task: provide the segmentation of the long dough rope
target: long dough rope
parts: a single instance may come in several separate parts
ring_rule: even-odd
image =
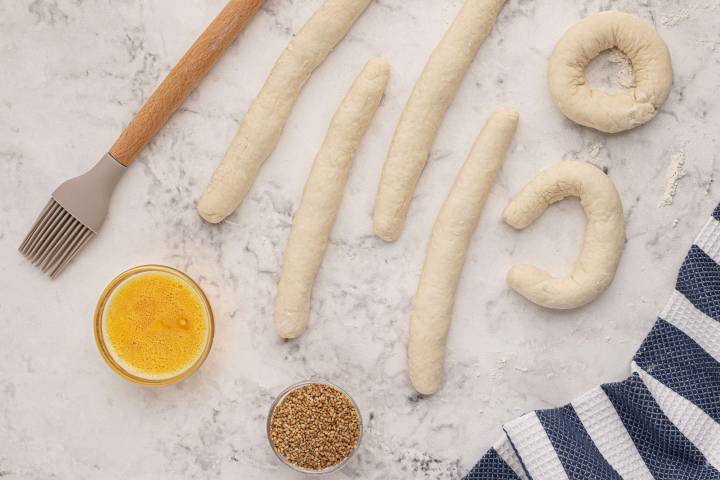
[[[494,112],[480,134],[458,176],[436,220],[431,236],[424,265],[414,303],[414,310],[411,318],[408,357],[410,378],[416,390],[423,394],[434,394],[441,386],[447,337],[451,322],[455,294],[471,238],[491,188],[500,170],[517,128],[518,114],[513,110],[502,108]]]
[[[251,187],[262,164],[275,149],[293,107],[303,87],[310,76],[344,37],[372,0],[326,0],[320,8],[293,39],[277,61],[259,94],[248,111],[224,158],[215,171],[209,184],[198,205],[198,212],[208,222],[219,223],[239,207]]]
[[[295,338],[306,330],[309,318],[310,302],[313,286],[324,256],[329,236],[339,209],[354,157],[383,96],[390,74],[389,64],[379,59],[372,59],[357,78],[333,118],[325,140],[315,160],[309,177],[306,183],[302,199],[294,220],[285,254],[281,278],[278,287],[275,315],[276,332],[283,338]]]
[[[624,248],[625,237],[624,214],[620,197],[610,178],[599,169],[589,163],[576,161],[563,161],[543,171],[525,187],[509,204],[503,213],[503,220],[516,229],[524,229],[540,217],[548,206],[569,196],[579,197],[587,217],[587,223],[583,247],[572,274],[567,277],[556,278],[544,271],[531,265],[514,265],[508,274],[507,281],[511,288],[534,303],[551,309],[570,309],[579,307],[592,301],[608,288],[614,277]]]
[[[374,230],[377,236],[387,241],[395,241],[402,231],[417,182],[426,164],[440,126],[479,48],[491,31],[499,12],[505,0],[466,0],[454,22],[432,54],[413,90],[396,129],[383,171],[375,203],[374,220]]]

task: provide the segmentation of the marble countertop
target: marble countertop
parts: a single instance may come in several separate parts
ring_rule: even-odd
[[[689,244],[719,197],[715,183],[720,74],[720,6],[709,0],[684,8],[675,0],[508,1],[493,32],[481,50],[442,129],[414,200],[407,229],[398,243],[387,245],[371,235],[371,210],[380,172],[396,121],[428,55],[454,17],[462,0],[375,0],[347,38],[308,82],[277,149],[266,163],[242,208],[221,226],[206,225],[195,212],[195,203],[275,60],[293,34],[320,4],[320,0],[271,0],[179,112],[148,147],[122,181],[105,228],[58,280],[50,282],[15,250],[54,188],[64,179],[85,170],[101,156],[169,69],[223,5],[224,1],[0,0],[0,331],[0,477],[9,479],[52,478],[154,479],[163,478],[298,478],[276,460],[265,439],[266,413],[274,396],[290,383],[309,378],[326,378],[350,390],[362,409],[366,432],[359,455],[343,471],[328,478],[460,478],[499,436],[501,424],[529,410],[563,404],[600,382],[622,379],[629,373],[629,360],[671,292],[676,271]],[[610,136],[571,124],[552,104],[546,84],[547,60],[558,37],[577,19],[605,8],[629,11],[653,22],[672,51],[675,73],[673,91],[656,120],[631,132]],[[218,321],[214,348],[200,372],[177,386],[159,389],[143,388],[123,381],[104,364],[94,343],[91,318],[97,299],[107,282],[124,269],[143,263],[164,263],[184,270],[199,281],[212,301]],[[473,239],[457,297],[443,389],[435,397],[419,398],[408,383],[405,355],[409,313],[433,220],[477,133],[491,111],[500,104],[512,106],[522,114],[519,132]],[[310,329],[299,341],[283,342],[273,333],[272,312],[283,251],[307,173],[333,113],[355,75],[372,55],[389,60],[394,75],[383,103],[357,158],[314,294]],[[585,223],[578,201],[562,201],[526,232],[514,232],[499,220],[503,206],[537,171],[562,159],[588,160],[608,170],[622,197],[627,219],[627,247],[614,283],[600,299],[586,308],[562,313],[537,308],[507,289],[503,279],[511,264],[526,260],[560,273],[568,271],[578,253]],[[667,172],[682,160],[685,172],[671,205],[662,206]],[[601,60],[591,67],[594,83],[611,86],[619,66]]]

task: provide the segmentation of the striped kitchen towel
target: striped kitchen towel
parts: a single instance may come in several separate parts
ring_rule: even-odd
[[[561,408],[531,412],[505,425],[503,438],[483,457],[464,479],[469,480],[506,480],[670,479],[675,480],[720,479],[720,206],[718,206],[692,246],[679,272],[675,290],[654,326],[631,362],[631,376],[622,382],[601,385]]]

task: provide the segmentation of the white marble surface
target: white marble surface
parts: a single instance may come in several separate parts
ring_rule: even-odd
[[[427,56],[459,8],[461,0],[377,0],[306,86],[275,154],[268,160],[243,207],[222,226],[207,226],[194,211],[195,202],[279,52],[321,0],[271,0],[183,108],[141,156],[120,185],[105,229],[57,281],[50,282],[15,250],[58,182],[87,168],[102,155],[154,87],[219,9],[224,1],[0,0],[0,395],[0,477],[11,479],[58,478],[148,479],[169,478],[297,478],[275,459],[265,439],[266,412],[274,395],[292,382],[318,376],[346,386],[361,406],[367,432],[360,453],[337,478],[460,478],[498,437],[500,425],[526,411],[565,403],[597,383],[626,377],[630,358],[672,289],[674,275],[691,240],[720,195],[714,183],[720,83],[720,9],[714,1],[643,0],[508,1],[491,36],[481,50],[442,129],[416,195],[405,234],[397,244],[387,245],[371,236],[371,204],[396,120]],[[546,86],[546,62],[556,40],[577,19],[608,7],[635,13],[653,22],[673,53],[676,81],[666,106],[654,121],[629,133],[608,136],[570,124],[552,104]],[[500,103],[516,107],[522,115],[519,133],[474,237],[457,298],[444,388],[432,398],[418,398],[408,383],[405,360],[408,315],[432,222],[464,157],[489,112]],[[113,276],[130,266],[152,262],[171,264],[196,277],[212,299],[218,320],[215,347],[200,372],[180,385],[161,389],[144,389],[121,380],[105,366],[94,345],[91,316],[100,291]],[[314,296],[311,329],[300,340],[287,343],[277,339],[272,327],[273,303],[283,250],[306,175],[334,110],[363,63],[374,54],[390,60],[394,76],[383,104],[358,157]],[[562,159],[585,159],[608,169],[625,201],[628,245],[615,282],[604,296],[586,308],[562,314],[537,308],[506,289],[503,276],[513,262],[531,261],[560,273],[568,271],[579,250],[585,220],[577,201],[563,201],[526,232],[516,233],[498,220],[503,204],[540,169]],[[677,155],[684,155],[686,172],[672,205],[661,208],[667,167]],[[598,81],[609,83],[608,69],[594,68]]]

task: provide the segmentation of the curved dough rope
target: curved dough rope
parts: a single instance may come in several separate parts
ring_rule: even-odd
[[[411,318],[408,351],[409,374],[414,387],[420,394],[434,394],[439,388],[442,381],[446,343],[452,317],[455,294],[470,241],[491,188],[495,181],[516,131],[518,120],[518,113],[508,108],[501,108],[494,112],[481,132],[461,170],[435,222],[428,246],[427,253],[414,302],[414,310]]]
[[[312,289],[323,259],[329,237],[339,209],[354,157],[383,96],[390,74],[390,67],[384,60],[372,59],[357,78],[333,118],[325,140],[315,160],[304,190],[300,205],[294,218],[288,244],[285,251],[283,268],[278,288],[275,312],[275,322],[277,333],[284,338],[296,338],[305,331],[308,324]]]
[[[672,83],[672,67],[670,55],[665,43],[650,24],[632,15],[619,12],[608,11],[593,15],[578,22],[565,33],[556,46],[550,60],[548,78],[551,93],[561,111],[574,122],[608,133],[614,133],[634,128],[652,119],[668,97]],[[635,86],[625,94],[610,94],[590,88],[586,83],[584,70],[598,54],[615,46],[631,60],[635,78]]]
[[[524,229],[540,217],[548,206],[569,196],[579,197],[587,217],[587,223],[582,251],[570,276],[557,278],[538,268],[530,265],[514,265],[507,276],[508,285],[522,296],[541,306],[554,309],[573,309],[591,302],[607,289],[614,277],[624,248],[625,237],[624,214],[620,197],[610,178],[599,169],[589,163],[576,161],[563,161],[543,171],[534,179],[512,200],[503,213],[503,220],[516,229]]]
[[[219,223],[239,207],[252,185],[260,167],[276,147],[294,105],[303,87],[312,73],[326,58],[347,33],[372,0],[327,0],[292,40],[277,61],[260,92],[246,114],[238,131],[222,161],[216,169],[198,205],[198,213],[209,223]]]
[[[417,182],[426,164],[436,136],[444,117],[460,86],[479,48],[490,33],[505,0],[466,0],[454,22],[432,54],[413,90],[400,119],[385,163],[376,198],[374,216],[374,230],[377,236],[386,241],[395,241],[402,231]]]

